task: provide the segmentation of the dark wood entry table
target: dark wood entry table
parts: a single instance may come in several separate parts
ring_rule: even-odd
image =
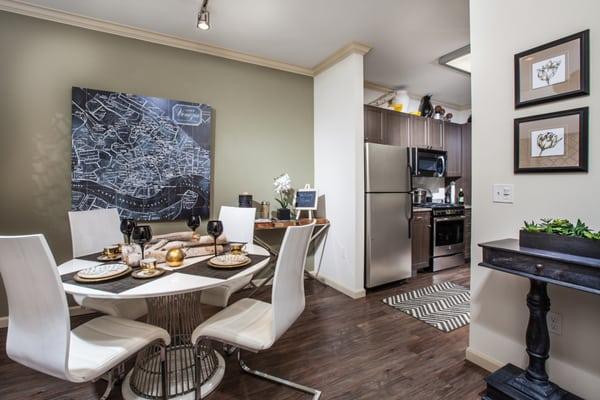
[[[527,296],[527,304],[530,314],[526,335],[526,350],[529,357],[529,365],[525,371],[509,363],[486,378],[487,390],[481,399],[488,400],[506,400],[510,399],[529,400],[564,400],[581,399],[550,381],[545,368],[545,363],[549,356],[550,341],[546,317],[550,307],[550,301],[547,294],[547,283],[600,295],[600,259],[590,258],[524,247],[520,247],[518,239],[506,239],[479,244],[483,249],[483,260],[480,266],[530,279],[530,290]]]

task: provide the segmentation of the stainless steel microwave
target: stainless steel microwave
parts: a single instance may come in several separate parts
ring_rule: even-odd
[[[446,177],[447,157],[447,151],[417,148],[409,148],[409,162],[413,176],[432,177]]]

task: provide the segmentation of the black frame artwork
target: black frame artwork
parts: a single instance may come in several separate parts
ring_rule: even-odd
[[[537,115],[514,119],[514,173],[536,173],[559,172],[588,172],[588,138],[589,120],[588,122],[589,110],[587,107],[573,109]],[[578,128],[579,137],[578,156],[579,165],[574,166],[540,167],[520,167],[520,125],[527,122],[548,120],[553,118],[570,116],[579,115]]]
[[[586,95],[590,95],[589,56],[589,30],[585,30],[528,50],[519,53],[514,56],[515,92],[515,108],[519,108],[574,97]],[[528,100],[522,100],[521,75],[521,66],[520,61],[542,51],[550,49],[579,39],[579,84],[577,89],[551,95]],[[568,70],[564,72],[568,75]]]

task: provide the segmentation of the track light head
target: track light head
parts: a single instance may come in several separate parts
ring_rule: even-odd
[[[209,12],[203,7],[199,13],[198,16],[197,23],[197,27],[202,30],[208,30],[210,27],[210,19]]]
[[[200,11],[198,15],[197,23],[197,27],[202,30],[208,30],[210,27],[210,17],[209,12],[207,8],[208,2],[208,0],[204,0],[202,3]]]

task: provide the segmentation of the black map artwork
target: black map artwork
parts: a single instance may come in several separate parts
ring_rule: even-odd
[[[209,213],[211,166],[211,106],[195,103],[73,87],[72,92],[72,210],[90,210],[100,208],[118,208],[121,218],[131,218],[141,221],[161,221],[183,219],[194,213],[206,219]]]

